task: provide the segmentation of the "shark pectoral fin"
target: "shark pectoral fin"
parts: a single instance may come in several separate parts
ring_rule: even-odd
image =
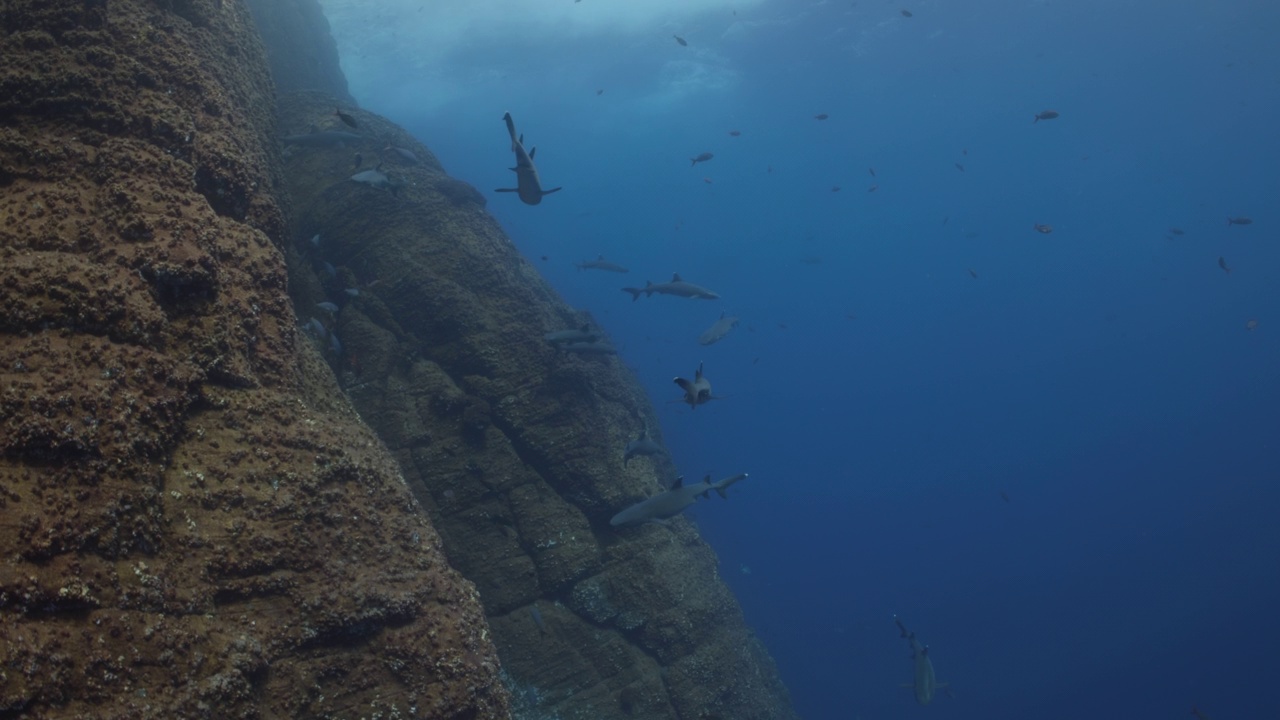
[[[673,382],[679,386],[683,390],[687,393],[693,392],[693,387],[691,382],[683,378],[678,377],[673,379]]]
[[[530,160],[533,160],[536,154],[536,147],[535,147],[530,150],[529,155]]]
[[[560,191],[563,187],[558,187],[551,189],[542,191],[542,195],[548,195]]]

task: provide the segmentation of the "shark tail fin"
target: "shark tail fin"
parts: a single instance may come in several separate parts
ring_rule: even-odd
[[[554,193],[560,191],[563,187],[557,187],[552,189],[542,191],[542,195],[546,195]]]
[[[621,290],[631,294],[633,298],[633,302],[639,299],[640,295],[644,292],[642,289],[636,288],[625,287]]]

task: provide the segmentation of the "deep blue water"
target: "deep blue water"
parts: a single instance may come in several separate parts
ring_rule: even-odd
[[[326,0],[354,96],[416,134],[452,173],[486,191],[512,185],[512,156],[500,116],[509,109],[536,155],[544,185],[565,187],[535,208],[493,193],[488,208],[569,302],[593,312],[650,392],[675,462],[690,478],[750,472],[727,503],[715,498],[692,509],[752,624],[769,646],[804,718],[1179,718],[1195,703],[1216,720],[1280,718],[1275,645],[1280,635],[1280,283],[1280,4],[1238,1],[715,2],[711,0],[387,1],[371,12],[352,0]],[[909,650],[891,621],[896,612],[930,649],[937,672],[953,693],[922,709],[911,699]],[[719,291],[724,300],[632,299],[618,289],[675,273]],[[670,380],[703,362],[720,400],[690,411]],[[695,340],[725,310],[743,319],[733,335],[709,348]],[[577,271],[572,263],[601,254],[632,269],[627,276]],[[716,158],[691,169],[688,158],[706,150]],[[1252,226],[1227,226],[1227,216],[1252,216]],[[1047,108],[1061,118],[1032,123]]]

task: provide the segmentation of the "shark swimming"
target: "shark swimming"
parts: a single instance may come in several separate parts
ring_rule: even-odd
[[[633,296],[633,301],[638,299],[641,293],[648,297],[655,293],[689,298],[708,299],[720,299],[718,294],[701,286],[684,281],[678,273],[673,273],[673,279],[669,282],[655,284],[647,281],[645,288],[621,288]]]
[[[628,465],[630,459],[637,456],[654,456],[659,455],[665,452],[661,446],[649,437],[645,429],[637,439],[628,442],[624,450],[624,467]]]
[[[913,683],[905,687],[912,687],[917,702],[921,705],[927,705],[933,700],[937,690],[946,687],[946,683],[938,684],[929,654],[927,646],[922,646],[916,638],[915,633],[907,630],[899,618],[895,615],[894,620],[900,631],[902,637],[908,640],[912,650],[914,667],[914,674]]]
[[[687,486],[683,485],[683,477],[679,478],[672,488],[632,505],[615,515],[610,521],[610,525],[616,527],[638,525],[649,522],[659,523],[680,514],[688,506],[694,504],[699,496],[707,498],[712,490],[727,500],[726,490],[729,486],[748,477],[745,472],[715,482],[711,482],[711,476],[707,475],[703,482]]]
[[[592,331],[589,324],[583,324],[580,328],[557,331],[545,334],[544,339],[554,346],[573,343],[584,343],[595,342],[600,339],[598,333]]]
[[[727,316],[723,311],[720,318],[709,328],[700,335],[699,342],[702,345],[711,345],[727,336],[740,322],[738,316]]]
[[[704,404],[715,398],[711,393],[711,384],[705,377],[703,373],[703,366],[700,362],[693,381],[678,377],[673,380],[686,394],[682,400],[694,409],[700,404]]]
[[[599,255],[597,259],[593,260],[587,260],[580,263],[575,263],[575,266],[581,270],[588,270],[593,269],[611,272],[622,273],[628,273],[628,269],[615,263],[606,260],[603,255]]]
[[[517,188],[499,188],[496,192],[516,192],[523,203],[531,205],[536,205],[540,203],[543,196],[556,192],[563,188],[559,187],[543,191],[537,171],[533,163],[536,147],[526,153],[523,143],[523,135],[517,136],[515,126],[511,115],[508,111],[503,117],[511,138],[512,148],[516,155],[516,167],[509,168],[517,174]]]
[[[319,147],[342,145],[349,142],[363,141],[366,137],[350,132],[329,130],[327,131],[314,131],[309,133],[282,137],[281,142],[287,146],[293,145]]]

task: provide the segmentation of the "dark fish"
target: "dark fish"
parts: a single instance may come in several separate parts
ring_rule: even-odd
[[[673,35],[673,37],[678,44],[682,46],[687,46],[688,44],[686,40],[681,37],[677,35]]]
[[[954,165],[959,171],[964,172],[966,167],[962,164],[958,163],[954,163]]]
[[[713,153],[707,152],[703,152],[695,157],[691,158],[691,167],[696,164],[700,162],[705,162],[710,160],[714,157]]]
[[[943,226],[944,225],[948,224],[949,220],[949,216],[945,216],[943,221],[942,222]]]
[[[1246,328],[1249,332],[1255,330],[1258,325],[1258,319],[1249,319],[1246,324]]]
[[[352,170],[358,170],[362,166],[363,160],[362,154],[356,153],[353,160],[353,165]]]
[[[978,274],[972,269],[968,269],[968,273],[970,274],[972,278],[976,279],[978,278]]]
[[[708,184],[712,184],[713,180],[709,177],[704,177],[703,179],[704,183]]]
[[[1004,491],[1000,491],[1000,496],[1006,503],[1010,503],[1011,502],[1010,498],[1006,492]]]
[[[599,89],[598,88],[597,93],[598,96],[603,94],[604,90],[605,89]]]
[[[822,121],[828,119],[829,115],[826,113],[822,113],[814,116],[814,119]]]
[[[741,135],[741,132],[738,130],[731,130],[727,133],[732,137],[737,137]]]
[[[1044,234],[1048,234],[1053,232],[1053,226],[1046,224],[1037,224],[1039,223],[1033,225],[1033,228],[1038,232]]]
[[[968,156],[967,155],[967,148],[963,148],[965,149],[962,149],[962,155]]]
[[[1224,270],[1228,274],[1233,271],[1226,265],[1224,257],[1220,256],[1218,259],[1218,264],[1220,268]]]
[[[1240,216],[1242,217],[1228,217],[1227,220],[1228,225],[1249,225],[1253,222],[1252,218]]]
[[[877,184],[870,186],[867,191],[868,192],[870,193],[875,192],[878,190],[878,184]]]
[[[874,168],[868,168],[869,172],[872,177],[876,177],[876,172]]]
[[[836,185],[837,186],[832,186],[831,191],[832,192],[838,192],[841,190],[840,186]]]
[[[1049,120],[1058,118],[1061,114],[1057,111],[1053,110],[1045,110],[1036,114],[1032,124],[1041,120]]]
[[[1185,231],[1179,228],[1174,227],[1169,229],[1169,233],[1175,236],[1181,236],[1185,235]]]
[[[335,112],[334,115],[338,117],[343,123],[352,128],[357,128],[357,124],[354,118],[350,115],[341,111],[340,108],[335,108]]]
[[[900,11],[902,15],[903,16],[908,18],[913,17],[913,13],[908,10],[904,9]]]

